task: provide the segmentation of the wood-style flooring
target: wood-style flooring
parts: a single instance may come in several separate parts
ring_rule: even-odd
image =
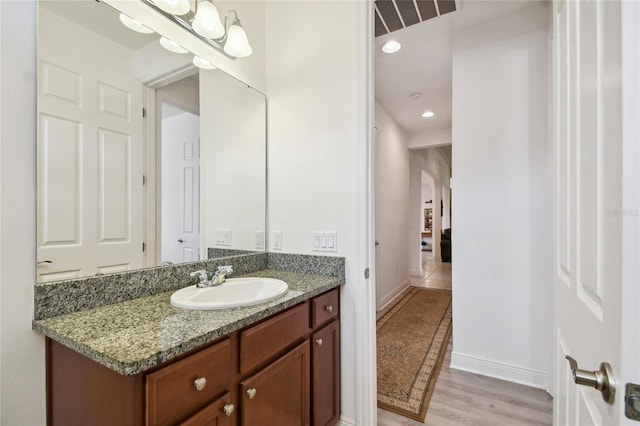
[[[382,409],[378,409],[378,426],[419,426],[426,425],[439,426],[468,425],[499,426],[552,425],[552,398],[543,390],[448,368],[451,358],[452,343],[450,340],[447,350],[446,356],[439,374],[424,424]],[[435,262],[428,258],[429,257],[423,255],[424,276],[412,278],[411,285],[434,288],[451,288],[451,264]]]

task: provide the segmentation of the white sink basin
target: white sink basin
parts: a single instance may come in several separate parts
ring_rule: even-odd
[[[195,285],[181,289],[172,294],[170,302],[174,307],[196,310],[216,310],[254,305],[272,300],[285,294],[288,290],[288,285],[283,281],[271,278],[230,278],[220,285],[211,287],[199,288]]]

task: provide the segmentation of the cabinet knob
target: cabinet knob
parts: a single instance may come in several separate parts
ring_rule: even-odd
[[[318,346],[322,346],[323,342],[322,338],[319,338],[315,340],[315,342]]]
[[[246,395],[250,398],[248,399],[254,399],[256,395],[257,392],[255,388],[251,388],[246,391]]]
[[[227,416],[231,416],[235,408],[233,404],[225,404],[223,408],[224,414]]]
[[[203,390],[205,388],[207,381],[205,377],[201,377],[195,380],[194,381],[194,387],[199,391]]]
[[[333,312],[333,306],[331,305],[325,305],[324,309],[325,311],[330,313]]]

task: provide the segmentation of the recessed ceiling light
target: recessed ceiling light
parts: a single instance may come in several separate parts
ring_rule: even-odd
[[[425,111],[422,115],[422,117],[429,118],[434,116],[435,114],[434,112],[430,111]]]
[[[401,49],[401,43],[395,40],[391,40],[387,42],[382,46],[382,51],[385,53],[394,53]]]

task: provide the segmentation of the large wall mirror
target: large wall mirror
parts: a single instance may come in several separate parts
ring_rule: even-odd
[[[170,52],[159,43],[161,35],[136,33],[120,23],[120,12],[105,3],[92,0],[62,1],[40,0],[38,10],[38,217],[37,247],[38,282],[48,282],[246,253],[264,250],[266,190],[266,101],[264,95],[218,69],[199,69],[192,64],[193,55]]]

